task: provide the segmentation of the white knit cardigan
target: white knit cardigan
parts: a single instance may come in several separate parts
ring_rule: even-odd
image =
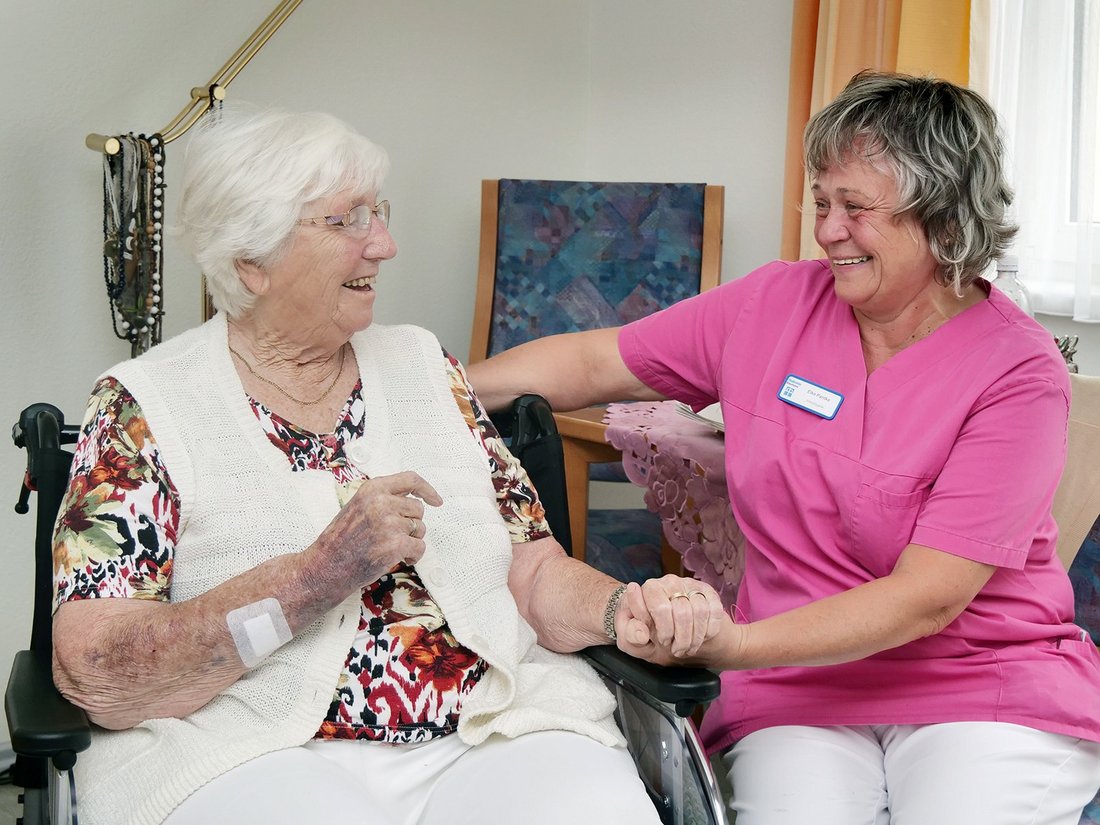
[[[416,568],[457,639],[491,665],[463,703],[457,733],[473,745],[496,733],[511,737],[556,728],[582,733],[610,746],[624,741],[613,721],[614,700],[593,671],[576,656],[557,654],[537,646],[533,631],[519,614],[506,582],[511,559],[510,538],[497,510],[487,460],[454,402],[438,340],[422,328],[373,326],[351,339],[362,378],[366,435],[347,446],[347,458],[372,478],[408,469],[420,473],[445,499],[442,508],[426,507],[427,550]],[[221,313],[209,322],[110,370],[140,403],[180,497],[181,519],[173,570],[171,601],[191,599],[270,558],[307,548],[338,511],[334,479],[328,471],[292,471],[285,455],[267,440],[252,412],[228,353],[226,323]],[[199,787],[243,762],[272,751],[301,744],[313,737],[326,713],[357,627],[360,597],[357,591],[201,709],[182,719],[152,719],[126,731],[95,730],[91,748],[79,757],[77,771],[81,821],[89,825],[158,823]]]

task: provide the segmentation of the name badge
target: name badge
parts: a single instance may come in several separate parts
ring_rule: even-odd
[[[827,420],[831,420],[835,417],[844,398],[841,394],[790,373],[786,378],[777,396],[780,400],[819,416]]]

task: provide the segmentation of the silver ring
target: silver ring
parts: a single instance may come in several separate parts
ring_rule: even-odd
[[[410,537],[414,536],[417,531],[418,527],[418,523],[415,519],[409,518],[410,530],[409,528],[408,534]]]

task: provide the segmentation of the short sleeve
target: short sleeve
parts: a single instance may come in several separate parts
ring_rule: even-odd
[[[445,351],[453,392],[458,406],[475,436],[487,454],[499,508],[508,528],[513,543],[521,543],[547,537],[551,535],[542,504],[522,465],[510,452],[471,387],[460,363]]]
[[[983,563],[1017,569],[1023,569],[1036,536],[1046,536],[1052,549],[1055,526],[1050,511],[1065,459],[1069,400],[1064,386],[1055,380],[1024,378],[1006,381],[992,388],[980,401],[964,425],[917,519],[911,541]]]
[[[70,481],[60,509],[54,535],[55,606],[69,600],[102,597],[137,598],[168,601],[179,520],[179,499],[139,405],[125,387],[110,377],[97,383],[89,402],[76,446]]]
[[[699,409],[719,399],[721,365],[729,338],[760,290],[774,273],[787,266],[785,262],[774,262],[739,279],[716,287],[623,327],[618,338],[619,351],[626,365],[639,380],[666,397],[682,401]]]

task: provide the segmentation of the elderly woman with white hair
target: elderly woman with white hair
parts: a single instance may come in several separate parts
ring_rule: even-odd
[[[669,583],[694,594],[657,619],[636,619],[630,606],[639,593],[567,556],[549,532],[536,493],[492,426],[457,363],[428,331],[415,327],[371,325],[380,265],[397,253],[380,187],[388,163],[382,150],[329,115],[226,110],[205,122],[188,147],[179,220],[219,311],[212,320],[104,373],[93,391],[56,533],[55,682],[100,727],[77,767],[84,823],[460,823],[657,822],[613,719],[613,699],[590,668],[569,652],[627,637],[653,651],[691,653],[717,630],[722,608],[716,594],[698,582]]]

